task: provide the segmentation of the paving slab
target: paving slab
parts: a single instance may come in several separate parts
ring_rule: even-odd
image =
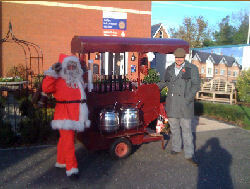
[[[215,120],[210,118],[200,116],[195,116],[192,120],[192,131],[195,132],[199,132],[208,131],[217,130],[226,129],[237,128],[237,127],[231,124],[226,123],[222,121]]]

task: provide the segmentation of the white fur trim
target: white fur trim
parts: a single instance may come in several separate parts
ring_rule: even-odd
[[[52,120],[51,125],[53,129],[60,129],[69,130],[84,131],[85,127],[87,126],[85,122],[83,121],[84,122],[69,120],[64,119],[66,120]]]
[[[44,75],[49,76],[56,78],[58,78],[60,75],[55,72],[56,71],[52,69],[52,65],[48,70],[44,72]]]
[[[71,176],[73,174],[78,174],[79,172],[78,168],[73,168],[68,171],[66,171],[66,175],[69,176]]]
[[[80,63],[79,59],[75,56],[69,56],[65,58],[64,57],[64,61],[63,59],[62,65],[67,66],[67,62],[72,61],[80,64]]]
[[[90,127],[90,123],[91,123],[89,119],[88,118],[88,108],[86,103],[82,103],[84,104],[80,104],[79,109],[79,120],[80,122],[84,122],[85,128],[89,128]],[[86,99],[86,94],[84,90],[84,87],[80,81],[78,84],[80,91],[81,95],[81,99]]]
[[[56,161],[55,167],[60,168],[66,168],[66,164],[61,164],[57,162]]]

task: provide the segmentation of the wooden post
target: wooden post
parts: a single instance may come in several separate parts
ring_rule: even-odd
[[[140,85],[140,81],[141,83],[140,78],[140,63],[141,53],[138,53],[137,63],[138,61],[137,66],[138,64],[138,79],[137,77],[138,84],[138,88]]]
[[[232,104],[232,101],[233,93],[230,93],[230,104]]]
[[[235,89],[234,93],[235,91],[235,104],[237,104],[237,91]]]
[[[199,90],[196,94],[196,98],[198,101],[199,95]]]

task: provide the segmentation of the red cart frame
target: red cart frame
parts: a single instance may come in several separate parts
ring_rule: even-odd
[[[121,91],[115,91],[104,93],[99,93],[91,92],[87,94],[87,102],[89,109],[89,117],[91,121],[91,127],[83,132],[78,134],[77,139],[84,144],[88,150],[96,150],[109,149],[111,154],[115,158],[126,158],[131,152],[131,146],[153,141],[162,140],[162,147],[164,146],[163,135],[155,136],[149,135],[146,129],[152,121],[158,118],[160,110],[160,91],[157,85],[153,84],[140,84],[140,70],[138,70],[138,79],[137,88],[132,91],[127,90]],[[135,38],[131,38],[87,36],[75,36],[71,42],[71,52],[76,55],[87,54],[90,60],[90,53],[103,52],[121,53],[128,52],[136,52],[140,53],[155,52],[165,54],[171,54],[178,48],[184,48],[188,53],[189,46],[187,42],[179,39]],[[136,105],[139,100],[141,105],[139,105],[141,121],[137,128],[128,130],[121,130],[111,133],[104,133],[99,130],[98,127],[99,114],[101,109],[118,102],[118,105],[129,104]]]

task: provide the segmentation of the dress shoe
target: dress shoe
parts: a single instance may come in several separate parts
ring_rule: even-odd
[[[197,159],[194,157],[190,158],[188,158],[187,161],[191,163],[193,165],[198,167],[199,165]]]
[[[180,153],[181,152],[177,152],[172,150],[170,153],[172,154],[170,155],[176,155]]]

